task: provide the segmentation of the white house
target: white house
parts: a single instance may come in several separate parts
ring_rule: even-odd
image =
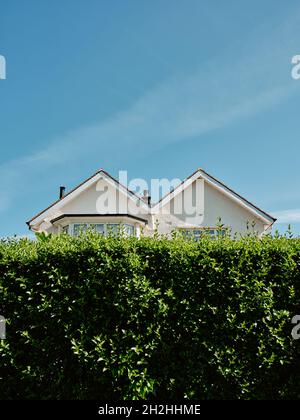
[[[105,236],[109,232],[125,231],[129,235],[151,235],[156,231],[160,234],[170,235],[174,230],[178,230],[197,239],[204,231],[210,235],[215,235],[220,223],[233,235],[245,234],[252,230],[259,236],[269,232],[276,219],[254,205],[202,169],[198,169],[175,188],[171,190],[158,202],[153,204],[146,190],[142,196],[131,191],[105,171],[101,169],[65,195],[64,187],[60,187],[60,196],[58,200],[32,218],[27,223],[30,229],[35,232],[59,233],[64,232],[74,236],[81,230],[91,227]]]

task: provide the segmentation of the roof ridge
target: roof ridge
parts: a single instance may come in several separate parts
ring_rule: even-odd
[[[103,173],[119,185],[126,189],[129,194],[133,195],[140,200],[145,204],[148,205],[145,201],[142,200],[142,197],[137,195],[136,193],[128,189],[128,187],[124,185],[105,170],[101,168],[94,173],[89,177],[73,188],[62,197],[58,199],[41,211],[39,212],[28,221],[25,223],[29,226],[32,221],[48,210],[55,205],[62,201],[72,193],[82,186],[94,177],[102,172]]]

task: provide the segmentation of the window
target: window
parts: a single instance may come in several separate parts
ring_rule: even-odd
[[[69,225],[64,226],[62,228],[62,232],[66,234],[70,233],[69,232]]]
[[[192,239],[196,241],[200,241],[199,240],[202,234],[202,231],[199,229],[182,229],[181,232],[185,238],[190,239]]]
[[[126,236],[134,236],[135,230],[133,225],[127,224],[110,223],[106,225],[106,234],[109,235],[119,235],[120,233]]]
[[[195,241],[199,241],[202,236],[209,237],[213,239],[219,236],[225,236],[226,232],[226,229],[210,228],[202,228],[200,229],[189,228],[185,229],[180,229],[180,230],[184,237],[188,239],[192,239]]]
[[[64,226],[62,229],[63,232],[68,233],[74,236],[78,236],[81,233],[83,233],[90,229],[104,236],[108,236],[110,235],[115,236],[119,235],[120,232],[126,236],[135,236],[135,230],[134,226],[129,224],[109,223],[75,223],[75,224]]]
[[[105,234],[105,225],[103,224],[89,224],[89,227],[94,230],[98,233],[104,236]]]
[[[79,234],[87,231],[88,229],[88,224],[74,224],[73,227],[73,234],[74,236],[78,236]]]
[[[120,229],[120,225],[116,223],[110,223],[106,225],[107,229],[106,230],[106,234],[108,235],[117,236],[119,233]]]
[[[123,227],[125,235],[128,236],[134,236],[135,231],[134,226],[127,224],[126,223]]]

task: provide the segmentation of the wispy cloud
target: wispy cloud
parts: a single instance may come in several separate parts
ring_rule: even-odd
[[[174,76],[155,87],[133,103],[131,107],[105,121],[75,129],[49,141],[47,146],[33,154],[15,159],[0,166],[0,211],[7,209],[15,197],[24,194],[24,184],[25,182],[27,194],[31,184],[34,189],[33,179],[37,180],[54,168],[58,171],[63,171],[66,160],[75,164],[93,154],[109,155],[122,165],[122,159],[129,150],[133,150],[136,157],[159,150],[163,146],[203,134],[253,115],[282,102],[298,89],[298,85],[290,78],[289,60],[285,50],[298,41],[292,39],[293,25],[299,25],[299,16],[284,26],[260,46],[244,45],[244,52],[236,57],[217,56],[190,75]],[[114,152],[117,146],[118,156]]]
[[[287,209],[289,210],[285,210],[274,212],[272,213],[277,220],[277,223],[300,223],[300,209]]]

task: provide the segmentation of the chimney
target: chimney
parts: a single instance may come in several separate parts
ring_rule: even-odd
[[[59,197],[60,199],[64,197],[65,193],[65,191],[66,187],[64,186],[60,186],[59,193]]]
[[[150,197],[149,192],[148,190],[144,190],[143,196],[143,200],[149,205],[151,204],[151,195]]]

